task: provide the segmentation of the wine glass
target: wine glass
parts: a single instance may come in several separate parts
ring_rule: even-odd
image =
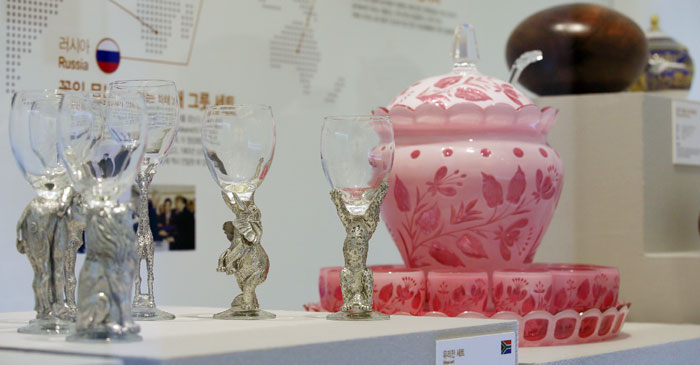
[[[220,255],[217,271],[235,275],[242,293],[233,300],[229,309],[213,316],[218,319],[267,319],[276,318],[273,313],[260,310],[255,290],[257,286],[265,281],[269,268],[269,259],[261,244],[262,229],[260,212],[254,202],[254,194],[266,176],[273,158],[275,147],[275,125],[271,108],[265,105],[223,105],[210,107],[204,113],[202,128],[202,143],[206,161],[212,176],[221,189],[224,201],[235,215],[235,220],[225,222],[223,228],[230,244],[229,248]]]
[[[154,276],[153,268],[154,256],[154,247],[153,234],[150,228],[149,209],[149,188],[158,167],[165,159],[173,143],[178,130],[179,112],[179,98],[178,91],[174,82],[165,80],[127,80],[108,83],[108,90],[114,95],[136,92],[143,94],[145,100],[148,116],[148,140],[145,150],[144,158],[136,179],[139,190],[138,219],[137,237],[139,250],[139,262],[135,285],[135,294],[132,309],[132,316],[137,320],[171,320],[176,317],[172,314],[161,310],[156,307],[153,288]],[[142,293],[142,282],[140,270],[142,260],[146,260],[148,293]]]
[[[329,314],[327,318],[333,320],[376,320],[389,319],[387,315],[372,311],[373,295],[373,273],[366,265],[369,241],[377,226],[379,219],[379,209],[388,187],[387,179],[393,163],[394,147],[393,129],[389,118],[384,116],[334,116],[325,118],[321,134],[321,157],[323,169],[332,189],[331,196],[347,234],[343,248],[345,265],[340,274],[343,303],[340,312]]]
[[[57,126],[59,156],[75,188],[83,197],[88,207],[86,236],[87,254],[80,276],[78,291],[78,314],[75,334],[68,337],[68,341],[136,341],[142,339],[138,334],[140,329],[131,318],[131,291],[138,261],[138,249],[133,228],[129,204],[119,201],[127,193],[141,165],[147,140],[148,124],[144,96],[137,92],[127,92],[112,94],[108,92],[103,98],[81,93],[67,93],[62,98]]]
[[[21,172],[38,195],[30,202],[21,214],[17,227],[17,248],[19,252],[27,255],[34,272],[33,288],[35,299],[36,318],[28,325],[17,329],[21,333],[44,334],[56,334],[67,333],[75,319],[75,293],[68,281],[74,278],[74,267],[72,271],[67,266],[72,257],[74,263],[76,252],[68,247],[67,233],[68,221],[72,215],[68,211],[73,196],[68,177],[65,170],[58,160],[55,130],[61,96],[57,91],[51,90],[17,92],[13,95],[9,120],[9,134],[12,151]]]

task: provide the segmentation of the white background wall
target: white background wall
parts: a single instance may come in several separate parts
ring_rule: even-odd
[[[321,120],[324,115],[365,113],[379,105],[385,105],[406,86],[424,77],[449,71],[451,36],[373,23],[352,18],[349,1],[318,0],[311,21],[312,37],[317,41],[321,59],[309,95],[301,92],[297,71],[292,67],[270,68],[269,40],[291,21],[305,21],[304,2],[205,0],[191,61],[187,67],[123,61],[118,71],[108,77],[98,71],[90,57],[91,69],[87,74],[56,69],[57,40],[60,35],[89,37],[94,43],[107,36],[115,38],[125,54],[139,45],[138,29],[125,29],[131,20],[104,1],[65,1],[35,42],[31,54],[24,54],[16,89],[53,88],[61,79],[79,77],[104,81],[142,77],[174,79],[181,88],[189,91],[209,90],[236,95],[236,103],[271,103],[277,120],[278,148],[271,170],[257,197],[265,229],[263,241],[271,259],[271,269],[267,282],[258,289],[262,307],[299,310],[302,303],[317,300],[317,276],[319,267],[342,264],[343,231],[328,196],[328,188],[320,164],[318,146]],[[238,290],[233,278],[215,272],[216,259],[227,244],[220,225],[231,217],[205,167],[167,167],[159,172],[154,183],[195,184],[197,191],[197,250],[193,252],[162,252],[155,257],[157,303],[173,305],[195,304],[226,307]],[[0,233],[6,237],[0,248],[0,312],[32,309],[31,270],[27,259],[15,251],[14,230],[16,219],[33,194],[16,167],[6,138],[0,138],[0,166],[7,169],[0,183]],[[507,78],[504,50],[507,37],[520,20],[536,11],[565,1],[476,1],[443,0],[437,7],[458,12],[457,21],[476,25],[481,57],[479,67],[485,74]],[[699,14],[700,3],[691,1],[595,1],[629,13],[645,29],[652,12],[660,13],[662,27],[670,34],[688,45],[696,59],[700,60],[699,22],[691,16]],[[382,224],[370,245],[369,264],[398,263],[402,260]],[[574,260],[571,243],[550,241],[546,237],[536,260]],[[345,85],[334,104],[323,101],[339,76],[345,77]],[[7,116],[10,96],[2,87],[0,114]],[[0,4],[2,29],[7,21],[5,10],[12,0],[1,0]],[[260,5],[269,3],[282,8],[278,11],[266,9]],[[127,0],[124,4],[135,9],[137,0]],[[7,131],[7,120],[0,120],[0,130]],[[0,44],[6,44],[6,32],[0,32]],[[0,66],[0,79],[5,80],[6,68]],[[697,86],[690,96],[699,97]]]

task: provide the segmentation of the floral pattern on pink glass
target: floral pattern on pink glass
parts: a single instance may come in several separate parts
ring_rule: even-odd
[[[457,103],[468,101],[483,107],[499,103],[508,105],[517,108],[533,104],[530,99],[510,84],[496,78],[484,75],[475,70],[464,74],[452,74],[437,76],[425,79],[414,84],[400,93],[391,103],[390,108],[399,105],[414,109],[424,103],[431,103],[445,109]]]
[[[597,275],[597,271],[589,270],[555,270],[551,271],[553,279],[553,297],[548,310],[554,314],[567,309],[572,309],[579,312],[583,312],[594,307],[595,298],[594,296],[595,286],[594,282]]]
[[[493,297],[496,311],[509,311],[517,313],[524,316],[534,310],[545,310],[548,308],[552,292],[552,275],[548,272],[529,273],[511,272],[502,272],[496,271],[493,275],[493,284],[494,282]]]
[[[408,259],[408,264],[413,267],[429,266],[434,262],[442,266],[463,267],[465,262],[461,255],[471,259],[490,259],[484,244],[498,244],[499,261],[510,261],[514,254],[523,257],[522,261],[531,262],[544,230],[532,224],[527,215],[539,205],[558,196],[557,190],[561,188],[562,180],[555,167],[551,166],[544,171],[538,168],[532,175],[534,186],[528,187],[526,173],[519,165],[508,181],[501,182],[490,173],[480,172],[481,195],[468,201],[461,201],[458,192],[469,178],[475,178],[456,169],[451,171],[444,165],[436,170],[433,178],[411,192],[399,175],[395,174],[393,187],[393,200],[397,208],[403,215],[395,234]],[[455,201],[450,205],[449,212],[441,210],[437,201]]]
[[[373,309],[382,313],[389,314],[393,314],[397,312],[402,312],[417,315],[422,314],[425,297],[425,281],[424,276],[402,276],[399,281],[395,280],[377,280],[377,276],[375,273],[375,278],[373,298]]]
[[[464,273],[455,272],[451,273],[428,272],[427,287],[428,296],[427,305],[429,311],[441,312],[450,316],[454,316],[466,311],[484,313],[488,295],[488,277],[485,272],[479,273],[466,272]]]

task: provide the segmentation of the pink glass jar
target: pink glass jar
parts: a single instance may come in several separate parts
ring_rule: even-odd
[[[407,266],[434,268],[464,267],[491,272],[496,269],[521,267],[523,263],[531,262],[554,213],[563,185],[563,164],[558,154],[547,144],[547,134],[558,113],[552,108],[539,109],[530,99],[508,83],[479,73],[468,50],[456,58],[452,73],[433,77],[417,82],[405,90],[386,108],[375,109],[374,115],[390,115],[394,129],[396,144],[394,163],[389,179],[390,187],[382,207],[382,216]],[[473,44],[465,40],[474,34],[467,32],[457,35],[456,45]]]
[[[428,300],[427,305],[429,311],[441,312],[451,316],[455,316],[466,311],[477,312],[484,313],[488,297],[488,276],[486,272],[472,271],[453,269],[445,269],[443,270],[430,270],[427,274],[427,286]]]

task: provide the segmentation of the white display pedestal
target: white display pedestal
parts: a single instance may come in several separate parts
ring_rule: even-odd
[[[143,341],[135,343],[91,344],[65,342],[65,336],[22,335],[15,331],[33,317],[33,312],[0,313],[0,364],[49,364],[53,365],[74,364],[198,364],[376,364],[380,363],[405,364],[436,364],[436,340],[500,333],[515,333],[516,321],[428,317],[393,316],[389,321],[367,322],[341,322],[325,320],[326,313],[275,311],[279,318],[269,321],[228,321],[211,319],[211,314],[221,310],[216,308],[178,307],[163,307],[178,316],[175,321],[141,322]],[[520,348],[516,354],[520,364],[557,365],[592,364],[600,365],[693,364],[700,358],[700,325],[626,323],[618,337],[604,342],[576,345]]]
[[[66,342],[64,336],[44,336],[19,334],[15,331],[35,315],[31,312],[0,313],[0,364],[20,362],[24,365],[32,363],[47,363],[39,357],[50,352],[58,360],[65,356],[97,356],[107,363],[117,358],[127,364],[135,363],[220,364],[377,364],[382,363],[405,364],[436,364],[436,340],[502,333],[517,333],[517,322],[499,320],[396,316],[387,321],[363,322],[342,322],[325,320],[326,313],[275,311],[278,319],[261,321],[232,321],[211,319],[212,314],[223,310],[219,308],[163,307],[166,311],[176,314],[176,321],[140,322],[143,341],[134,343],[91,344]],[[513,352],[517,359],[517,344],[513,343]],[[61,360],[59,364],[72,362]]]
[[[653,364],[676,365],[697,364],[700,358],[700,325],[682,325],[642,323],[627,323],[620,334],[611,340],[595,343],[565,346],[540,347],[522,348],[518,351],[520,364],[555,365],[578,365],[582,364],[611,365],[640,365]]]

